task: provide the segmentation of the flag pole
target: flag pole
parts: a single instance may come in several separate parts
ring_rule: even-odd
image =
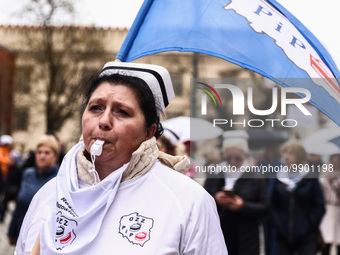
[[[190,107],[191,117],[196,117],[196,92],[194,88],[194,84],[195,84],[199,75],[198,67],[199,63],[199,53],[195,52],[193,52],[193,77],[191,86]]]

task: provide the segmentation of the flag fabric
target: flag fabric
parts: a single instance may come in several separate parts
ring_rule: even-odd
[[[311,103],[340,126],[340,90],[338,81],[340,73],[331,56],[318,40],[302,23],[275,0],[149,0],[145,0],[116,58],[122,61],[128,62],[147,55],[168,51],[196,52],[218,57],[258,73],[285,87],[303,87],[311,92]]]

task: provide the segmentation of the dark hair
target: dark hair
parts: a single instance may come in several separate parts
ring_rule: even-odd
[[[165,152],[171,155],[175,156],[176,154],[176,146],[171,143],[170,139],[164,136],[160,136],[158,141],[160,141],[164,147],[166,151]]]
[[[85,91],[83,101],[83,107],[82,111],[84,111],[93,93],[101,83],[106,82],[110,83],[112,85],[122,85],[127,87],[133,90],[136,96],[139,105],[144,115],[146,123],[146,127],[149,128],[152,124],[156,124],[157,127],[154,135],[157,139],[161,136],[163,132],[163,128],[160,122],[160,119],[157,113],[156,105],[154,97],[150,88],[145,81],[137,77],[123,75],[119,74],[103,75],[96,74],[89,79],[85,84]]]

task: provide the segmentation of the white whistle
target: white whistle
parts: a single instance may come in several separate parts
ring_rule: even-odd
[[[91,147],[90,151],[91,155],[100,156],[102,152],[102,148],[104,143],[104,141],[100,140],[96,140]]]

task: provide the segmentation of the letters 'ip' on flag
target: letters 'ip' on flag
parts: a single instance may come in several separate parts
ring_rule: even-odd
[[[311,103],[340,125],[340,89],[337,79],[340,78],[340,73],[330,55],[313,34],[296,18],[277,2],[273,0],[155,0],[145,0],[116,58],[127,62],[148,55],[166,51],[197,52],[221,58],[238,65],[256,72],[274,81],[283,86],[292,87],[303,87],[311,92]],[[302,78],[298,84],[292,78]]]

